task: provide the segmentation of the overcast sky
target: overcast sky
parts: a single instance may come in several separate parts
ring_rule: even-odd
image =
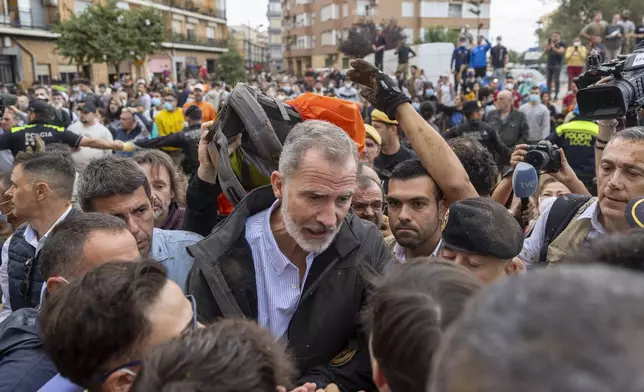
[[[556,2],[551,1],[545,6],[541,0],[492,0],[491,21],[491,36],[503,35],[505,45],[509,48],[519,51],[523,51],[537,43],[534,34],[536,27],[536,22],[540,16],[556,9]],[[251,26],[267,25],[266,15],[268,0],[227,0],[227,15],[229,25],[246,24],[250,22]]]

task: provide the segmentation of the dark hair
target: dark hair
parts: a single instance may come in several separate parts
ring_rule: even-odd
[[[127,361],[141,358],[140,345],[150,334],[150,325],[146,315],[147,309],[156,302],[167,281],[166,269],[160,263],[153,261],[138,262],[111,262],[93,269],[84,276],[72,281],[52,294],[45,303],[40,316],[41,334],[45,350],[62,376],[66,377],[74,383],[86,389],[94,390],[102,375],[109,371],[114,361]]]
[[[491,89],[487,86],[483,86],[479,91],[478,96],[479,94],[479,100],[483,101],[484,100],[488,98],[491,94]]]
[[[419,111],[422,117],[426,119],[434,117],[436,113],[436,109],[434,105],[429,101],[425,101],[421,102]]]
[[[195,121],[201,121],[202,119],[202,113],[201,109],[197,106],[195,105],[191,105],[186,109],[184,114],[186,118]]]
[[[61,143],[49,143],[45,145],[45,151],[50,152],[56,152],[66,154],[71,154],[72,150],[72,149],[69,145]]]
[[[468,137],[462,136],[447,140],[449,145],[459,159],[470,179],[470,180],[480,197],[489,197],[497,181],[498,172],[498,168],[491,153],[478,140]]]
[[[532,392],[541,391],[588,392],[627,390],[639,390],[642,383],[641,367],[635,365],[644,362],[644,352],[641,334],[644,317],[644,279],[641,274],[610,267],[586,264],[582,266],[563,266],[537,270],[505,280],[489,287],[476,297],[446,335],[436,355],[431,373],[431,392],[438,392],[458,390],[463,392],[512,391]]]
[[[64,276],[68,278],[76,276],[82,267],[85,243],[92,232],[102,230],[116,233],[128,229],[123,220],[110,215],[98,213],[76,213],[54,227],[48,236],[40,254],[42,273],[45,279],[55,276]]]
[[[463,267],[431,258],[421,258],[394,265],[375,286],[363,316],[365,326],[370,336],[373,355],[385,377],[392,392],[424,391],[432,357],[442,338],[443,332],[459,316],[468,300],[482,288],[483,283]]]
[[[163,151],[150,149],[137,152],[133,157],[134,161],[139,165],[149,165],[154,170],[158,168],[165,168],[169,175],[170,179],[170,186],[175,195],[173,201],[177,202],[180,205],[185,205],[185,198],[187,187],[185,178],[178,168],[177,169],[171,157]]]
[[[174,98],[175,99],[177,99],[177,95],[174,91],[170,89],[165,89],[167,90],[163,91],[163,97],[167,97],[170,96]]]
[[[101,198],[119,195],[132,195],[138,188],[143,187],[147,196],[151,198],[151,190],[150,185],[144,172],[132,159],[112,155],[92,160],[81,174],[79,178],[77,189],[78,199],[83,210],[88,212],[93,210],[93,200],[96,198]]]
[[[57,196],[61,199],[71,200],[73,191],[76,174],[75,166],[70,154],[66,153],[51,151],[35,153],[22,152],[17,155],[14,162],[14,167],[21,166],[25,175],[34,180],[41,181],[47,183]]]
[[[417,159],[410,159],[400,163],[393,168],[389,181],[397,179],[404,181],[426,176],[432,178],[419,160]],[[437,201],[442,199],[443,195],[442,191],[438,186],[438,184],[435,184],[436,190],[435,196]]]
[[[12,186],[11,181],[11,170],[1,173],[0,174],[0,183],[5,189],[5,191],[9,189]],[[2,196],[1,194],[0,197]]]
[[[224,392],[249,391],[264,392],[275,392],[278,385],[290,388],[294,370],[292,362],[285,352],[285,345],[267,330],[248,320],[232,319],[223,319],[208,327],[190,331],[156,348],[145,362],[131,390],[133,392],[182,391],[186,392],[211,390],[215,385],[217,391]]]
[[[81,78],[74,80],[72,83],[72,85],[84,85],[91,86],[90,80],[86,78]]]
[[[580,249],[567,255],[566,261],[570,263],[581,263],[586,264],[590,262],[594,262],[631,269],[637,271],[644,272],[644,229],[633,229],[633,230],[623,233],[600,237],[590,242],[587,246]]]

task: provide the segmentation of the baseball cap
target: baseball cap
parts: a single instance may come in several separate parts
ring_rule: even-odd
[[[462,110],[465,116],[470,116],[475,113],[481,110],[482,106],[480,102],[478,101],[467,101],[463,106]]]
[[[193,88],[193,91],[198,89],[199,90],[203,92],[205,92],[205,88],[204,84],[200,83],[196,84],[195,84]]]
[[[28,111],[33,113],[36,114],[41,115],[50,113],[50,105],[45,101],[40,99],[36,99],[36,100],[31,101],[28,107]]]
[[[394,120],[389,119],[389,117],[383,112],[377,109],[374,109],[371,114],[372,121],[377,121],[385,123],[391,125],[398,125],[398,122]]]
[[[81,105],[80,110],[87,113],[96,113],[97,111],[97,107],[96,109],[95,105],[90,102],[85,102]]]
[[[489,198],[477,197],[457,201],[450,206],[444,226],[442,236],[444,246],[449,249],[507,260],[516,257],[522,250],[524,235],[520,225],[504,206]]]
[[[365,124],[366,136],[371,138],[372,139],[373,139],[376,144],[381,145],[382,141],[381,137],[378,131],[372,126],[368,124]]]

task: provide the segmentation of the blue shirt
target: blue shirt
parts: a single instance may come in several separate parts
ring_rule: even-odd
[[[248,218],[245,225],[245,237],[251,248],[255,271],[257,287],[258,309],[258,324],[272,331],[277,337],[286,338],[288,329],[291,319],[297,308],[307,276],[316,254],[312,253],[306,257],[306,271],[300,283],[299,270],[281,251],[276,242],[270,226],[270,216],[275,209],[280,207],[280,202],[276,201],[271,207]]]
[[[147,137],[142,134],[142,130],[141,125],[137,123],[136,127],[129,133],[125,132],[122,127],[118,127],[115,132],[114,137],[115,140],[119,140],[125,143],[125,142],[142,139],[147,139]],[[135,154],[133,152],[115,151],[116,154],[120,156],[131,157]]]
[[[195,244],[204,238],[198,234],[186,231],[176,230],[165,230],[154,228],[150,256],[153,260],[158,261],[166,267],[168,274],[168,278],[179,285],[184,292],[186,292],[186,282],[194,260],[187,252],[186,247]]]
[[[470,61],[469,66],[472,68],[483,68],[487,67],[487,52],[491,49],[491,44],[486,39],[484,44],[475,47],[471,49],[470,54]]]
[[[83,392],[85,389],[73,383],[59,374],[58,374],[37,391],[42,392]]]

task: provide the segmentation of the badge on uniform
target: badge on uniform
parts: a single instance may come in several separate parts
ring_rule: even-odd
[[[334,367],[340,367],[345,365],[355,357],[357,350],[352,348],[349,346],[343,350],[330,361],[330,365]]]

